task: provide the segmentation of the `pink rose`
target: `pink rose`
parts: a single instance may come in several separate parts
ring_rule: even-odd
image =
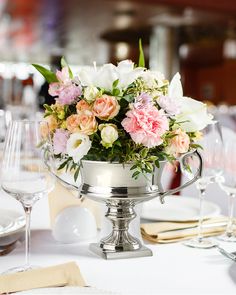
[[[73,133],[79,130],[79,124],[80,120],[79,115],[75,114],[74,114],[70,116],[66,119],[66,126],[69,131]]]
[[[120,109],[120,106],[116,98],[112,96],[104,95],[96,99],[93,105],[93,111],[95,116],[102,120],[109,120],[115,117],[118,113]]]
[[[77,113],[83,112],[84,111],[91,110],[91,106],[84,100],[80,100],[76,105],[76,106]]]
[[[79,116],[79,130],[82,134],[89,135],[90,135],[96,132],[97,130],[97,125],[98,125],[94,115],[91,111],[83,111]]]
[[[180,128],[172,132],[175,136],[169,140],[169,143],[167,147],[166,148],[166,152],[170,154],[172,154],[176,156],[179,154],[186,153],[189,149],[190,140],[188,135],[183,131]]]
[[[56,130],[53,137],[53,146],[54,152],[55,154],[66,153],[66,149],[67,141],[69,137],[69,132],[63,129],[56,129]]]
[[[74,114],[68,117],[66,121],[66,125],[68,130],[72,133],[79,132],[86,135],[90,135],[97,131],[97,122],[94,115],[91,111],[85,111],[78,114]]]
[[[151,105],[147,105],[146,107],[140,108],[134,108],[126,113],[127,118],[123,119],[121,123],[124,128],[130,135],[134,142],[138,144],[142,144],[149,148],[154,147],[160,145],[163,141],[161,137],[169,128],[168,120],[163,110],[159,110],[155,107]]]

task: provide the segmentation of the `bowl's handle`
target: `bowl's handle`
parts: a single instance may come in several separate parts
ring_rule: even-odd
[[[187,161],[189,157],[196,156],[199,160],[199,166],[197,169],[195,174],[192,179],[181,185],[173,189],[163,192],[160,193],[160,199],[161,203],[164,203],[164,197],[167,195],[175,194],[177,192],[187,187],[197,181],[200,176],[201,178],[202,172],[203,161],[200,153],[196,150],[189,152],[181,156],[178,160],[180,163],[180,168],[182,173],[185,169],[186,170]]]

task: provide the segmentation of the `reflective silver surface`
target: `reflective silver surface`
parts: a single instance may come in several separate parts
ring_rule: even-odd
[[[81,195],[88,197],[94,200],[105,202],[108,209],[105,216],[112,222],[113,228],[112,232],[106,237],[101,239],[100,243],[90,247],[95,253],[106,259],[111,259],[135,257],[147,256],[151,256],[151,251],[143,246],[140,241],[129,233],[129,223],[136,217],[135,208],[135,204],[149,200],[155,197],[160,197],[160,201],[163,202],[166,195],[173,194],[196,181],[201,174],[202,168],[202,160],[197,151],[184,154],[179,160],[182,172],[186,167],[188,158],[194,156],[198,157],[199,161],[199,165],[193,178],[185,184],[172,190],[164,191],[161,181],[163,170],[167,162],[165,161],[160,162],[160,169],[155,168],[153,174],[142,175],[137,179],[132,178],[133,171],[130,170],[133,164],[124,164],[81,160],[81,171],[82,183],[79,189]]]

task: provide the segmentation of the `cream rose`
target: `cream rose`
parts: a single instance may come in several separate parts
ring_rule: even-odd
[[[118,113],[120,109],[120,106],[115,97],[106,95],[104,95],[96,99],[93,105],[93,111],[95,116],[102,120],[109,120],[115,117]]]
[[[89,102],[93,102],[96,98],[98,96],[99,92],[98,88],[97,88],[93,86],[89,86],[85,88],[84,93],[84,98]]]
[[[166,151],[167,153],[175,155],[175,156],[179,154],[186,153],[189,149],[190,140],[189,137],[186,132],[182,131],[180,128],[174,131],[173,130],[173,135],[176,135],[168,141],[170,142],[166,148]]]
[[[99,129],[101,132],[101,137],[102,141],[101,142],[102,145],[107,148],[112,147],[113,143],[118,139],[118,133],[117,126],[113,124],[101,124],[99,125]]]

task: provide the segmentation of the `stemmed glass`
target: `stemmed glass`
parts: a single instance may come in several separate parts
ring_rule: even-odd
[[[236,195],[236,159],[235,155],[236,151],[236,144],[235,140],[236,136],[234,137],[226,140],[224,146],[224,155],[223,160],[224,170],[224,174],[221,178],[221,181],[219,181],[219,184],[222,190],[225,191],[229,198],[229,206],[228,221],[225,233],[217,238],[229,242],[236,242],[236,237],[235,226],[233,222],[234,208],[234,203]]]
[[[32,207],[35,203],[38,200],[49,193],[54,187],[54,177],[48,170],[44,164],[45,160],[47,162],[47,166],[53,169],[54,165],[52,149],[48,124],[42,121],[40,122],[24,120],[25,121],[12,121],[8,126],[3,154],[1,182],[2,189],[21,203],[24,209],[26,217],[25,240],[25,265],[11,269],[5,272],[6,273],[18,272],[27,270],[33,268],[30,264],[29,260],[30,244],[30,220]]]
[[[218,122],[214,124],[210,125],[203,130],[203,134],[202,138],[199,142],[203,149],[199,151],[202,157],[203,161],[203,168],[201,177],[196,181],[196,186],[198,190],[200,203],[199,206],[199,213],[198,230],[197,237],[184,242],[185,245],[196,248],[210,248],[216,246],[216,243],[212,240],[204,238],[203,235],[202,225],[204,217],[203,212],[204,202],[206,190],[207,186],[212,183],[218,182],[222,173],[222,160],[223,142],[221,128]]]

